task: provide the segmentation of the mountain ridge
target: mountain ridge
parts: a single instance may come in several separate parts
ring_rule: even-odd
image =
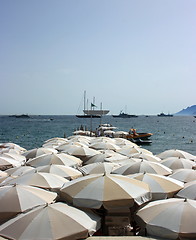
[[[196,115],[196,105],[193,105],[188,107],[184,109],[183,109],[180,111],[174,114],[177,115],[184,115],[185,117],[185,115],[189,116],[193,116]]]

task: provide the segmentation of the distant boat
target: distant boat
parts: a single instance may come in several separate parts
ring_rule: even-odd
[[[26,114],[21,114],[23,115],[10,115],[9,117],[22,118],[30,118],[30,116]]]
[[[90,109],[86,109],[86,105],[88,105],[88,103],[86,101],[86,91],[84,91],[84,106],[83,113],[85,114],[80,115],[76,115],[76,117],[81,118],[101,118],[102,116],[107,114],[108,112],[109,114],[109,110],[103,110],[102,108],[102,104],[101,107],[99,110],[94,108],[96,108],[95,102],[94,100],[92,104],[91,102],[91,106]]]
[[[173,117],[173,115],[171,114],[167,114],[161,113],[156,116],[161,117]]]
[[[122,118],[126,118],[139,117],[137,115],[133,115],[125,113],[122,111],[121,110],[120,114],[116,115],[111,115],[114,117]]]

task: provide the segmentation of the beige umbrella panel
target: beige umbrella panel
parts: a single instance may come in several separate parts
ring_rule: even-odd
[[[47,191],[39,188],[26,185],[12,185],[10,186],[6,186],[0,187],[0,224],[10,219],[15,216],[19,213],[24,212],[37,206],[44,205],[47,203],[51,203],[52,202],[57,198],[57,194],[52,192]]]
[[[28,165],[35,167],[43,166],[52,164],[63,165],[73,167],[77,167],[82,165],[82,163],[81,159],[78,158],[65,153],[48,153],[32,159],[27,162],[27,166]]]
[[[94,143],[89,146],[91,148],[98,150],[113,150],[115,151],[120,149],[120,147],[113,143],[107,142],[96,142],[98,143]]]
[[[17,167],[22,165],[22,163],[21,162],[10,157],[6,155],[5,156],[5,152],[4,154],[0,154],[0,170],[5,170],[13,167]]]
[[[9,176],[14,176],[16,177],[24,174],[30,171],[34,170],[34,167],[28,166],[21,166],[19,167],[11,168],[5,171]]]
[[[119,175],[107,174],[91,174],[93,175],[88,175],[64,184],[60,191],[61,191],[61,198],[71,203],[75,206],[80,207],[99,209],[103,206],[106,209],[110,209],[126,207],[133,207],[135,203],[139,205],[143,204],[151,199],[151,195],[150,190],[148,185],[142,182],[137,180],[131,179],[127,177]]]
[[[0,143],[0,152],[5,152],[18,153],[18,154],[22,153],[26,151],[26,149],[22,147],[21,146],[14,143],[9,143],[9,142],[7,143]]]
[[[62,165],[50,164],[52,165],[41,166],[36,168],[36,169],[38,172],[42,172],[51,173],[59,176],[64,178],[68,180],[72,180],[77,178],[83,176],[81,172],[78,170],[72,167]]]
[[[137,154],[133,154],[132,157],[135,158],[143,159],[153,162],[157,162],[162,163],[160,158],[154,155],[146,153],[135,153]]]
[[[192,181],[184,184],[184,188],[178,192],[175,196],[176,197],[189,199],[196,200],[196,180],[194,181]]]
[[[0,235],[7,238],[12,239],[22,240],[47,239],[59,240],[63,239],[68,240],[84,239],[90,236],[100,228],[100,217],[91,212],[85,212],[78,209],[70,206],[64,203],[58,203],[50,204],[45,206],[37,207],[32,210],[18,216],[8,221],[0,226]]]
[[[123,147],[119,150],[115,151],[123,155],[125,155],[129,157],[131,157],[135,154],[140,154],[142,153],[149,154],[153,155],[151,152],[145,149],[138,146],[128,147],[130,146],[127,146]]]
[[[149,203],[138,211],[136,215],[136,219],[138,223],[141,227],[146,229],[147,235],[160,237],[168,239],[196,239],[196,230],[195,226],[196,218],[196,201],[192,200],[188,200],[172,198],[170,199],[154,201]]]
[[[133,178],[144,182],[149,185],[152,195],[152,200],[159,200],[173,197],[175,193],[176,193],[182,189],[183,189],[184,185],[181,181],[176,180],[172,178],[156,174],[144,173],[138,173],[133,176]]]

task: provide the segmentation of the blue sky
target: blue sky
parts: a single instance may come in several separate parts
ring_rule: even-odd
[[[1,90],[0,99],[1,103],[0,114],[77,114],[85,89],[90,103],[95,96],[97,106],[103,103],[103,108],[110,109],[110,114],[117,114],[123,109],[132,114],[156,114],[161,112],[174,113],[188,106],[196,104],[195,90],[196,86],[196,0],[80,0],[0,0],[0,82]]]

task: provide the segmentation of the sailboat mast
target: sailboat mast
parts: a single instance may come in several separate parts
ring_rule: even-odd
[[[84,92],[84,110],[86,110],[86,89]]]

